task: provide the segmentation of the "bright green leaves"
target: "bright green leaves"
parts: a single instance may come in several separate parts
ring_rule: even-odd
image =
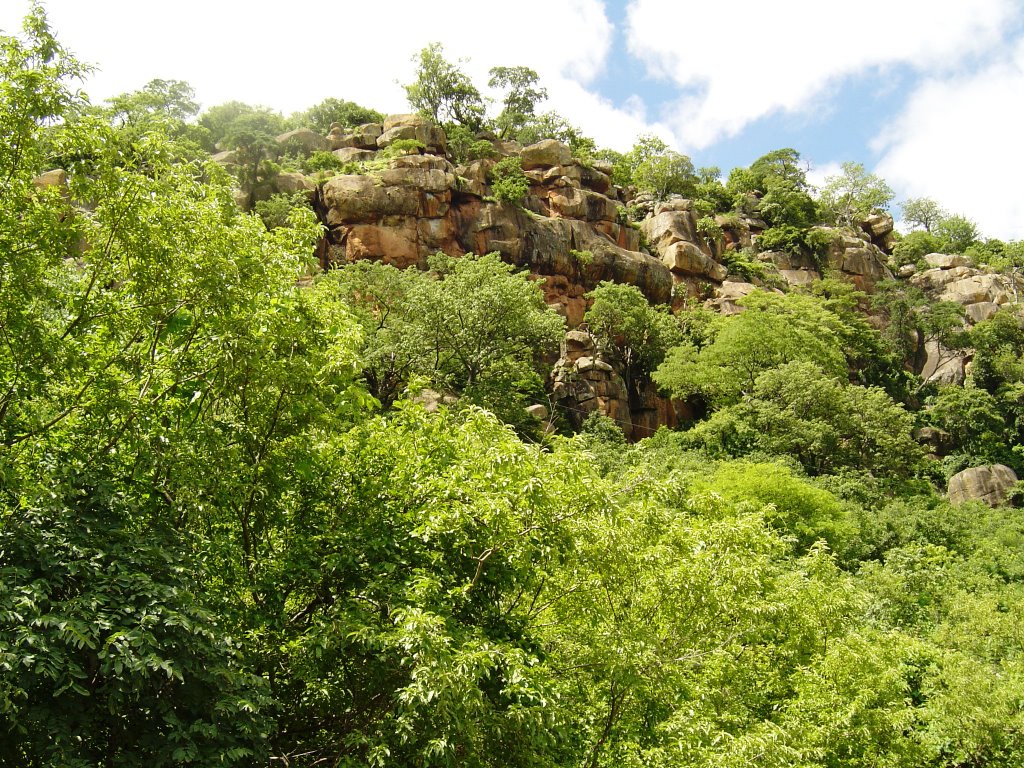
[[[496,163],[488,174],[493,196],[496,200],[521,205],[529,191],[529,180],[523,171],[521,159],[517,157],[506,157]]]
[[[363,371],[372,392],[387,405],[396,400],[414,376],[425,377],[430,386],[443,391],[454,391],[472,403],[490,409],[515,424],[522,420],[523,397],[542,388],[534,361],[543,352],[554,348],[561,336],[564,320],[545,305],[539,288],[493,254],[477,257],[452,258],[439,254],[430,260],[432,272],[403,271],[381,264],[357,263],[326,276],[327,283],[338,283],[366,329]]]
[[[712,340],[699,350],[683,346],[670,352],[653,378],[664,388],[671,390],[674,396],[683,397],[698,393],[710,403],[721,405],[736,402],[743,393],[750,393],[758,376],[765,371],[796,360],[811,361],[832,376],[843,376],[846,371],[846,363],[838,343],[843,324],[839,317],[823,308],[819,302],[808,296],[793,294],[781,296],[756,291],[742,301],[747,310],[737,315],[719,318]]]
[[[823,212],[836,223],[856,228],[873,210],[886,210],[894,195],[892,189],[879,177],[866,171],[862,163],[844,162],[841,167],[843,173],[827,178],[821,192],[821,204]]]
[[[417,63],[416,78],[413,83],[404,86],[409,103],[415,110],[437,122],[455,122],[474,131],[482,127],[485,113],[484,101],[479,91],[458,67],[445,59],[442,44],[434,42],[420,51],[414,59]]]
[[[605,281],[586,296],[593,301],[584,318],[592,332],[597,336],[607,357],[622,373],[633,397],[638,395],[638,388],[648,381],[651,375],[664,359],[669,349],[679,344],[683,338],[683,332],[678,320],[670,314],[666,306],[652,306],[635,286],[618,284]]]
[[[303,491],[316,504],[289,518],[275,581],[293,640],[273,667],[291,670],[279,694],[286,699],[286,731],[308,734],[307,747],[326,757],[348,756],[368,761],[445,765],[467,760],[483,765],[531,764],[550,747],[553,697],[550,668],[541,663],[539,632],[531,625],[550,600],[548,582],[571,551],[572,528],[601,498],[580,484],[586,472],[579,456],[544,453],[521,443],[507,427],[479,410],[430,416],[415,406],[404,406],[331,441],[326,454],[334,459],[331,473]],[[509,739],[516,745],[512,754],[503,745]]]
[[[0,536],[0,739],[0,761],[14,765],[93,765],[105,762],[134,766],[164,764],[171,749],[189,757],[175,763],[240,765],[262,756],[261,742],[270,725],[266,712],[269,702],[265,682],[246,672],[237,645],[198,595],[200,572],[181,555],[183,548],[176,536],[162,529],[144,530],[129,521],[133,511],[104,490],[70,480],[45,508],[5,509]]]

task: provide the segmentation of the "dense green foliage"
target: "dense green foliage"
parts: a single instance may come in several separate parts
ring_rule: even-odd
[[[593,303],[584,316],[590,330],[597,336],[607,357],[623,374],[628,391],[635,399],[639,394],[639,387],[648,381],[669,350],[682,342],[684,335],[679,323],[664,306],[653,307],[635,286],[603,282],[588,295]]]
[[[344,128],[354,128],[367,123],[379,123],[384,121],[384,115],[376,110],[369,109],[350,101],[334,98],[328,98],[307,110],[292,115],[289,119],[291,126],[297,128],[308,128],[322,135],[327,135],[333,124],[338,123]]]
[[[517,157],[506,157],[496,163],[488,174],[491,185],[492,196],[497,200],[512,203],[521,203],[529,191],[529,181],[523,169],[521,160]]]
[[[53,38],[36,8],[21,38],[0,38],[0,399],[0,766],[111,766],[709,766],[1017,767],[1024,752],[1024,668],[1019,618],[1024,608],[1024,520],[1016,508],[947,504],[932,484],[944,471],[910,436],[917,425],[939,428],[951,443],[946,469],[999,460],[1021,469],[1024,326],[1009,307],[965,332],[959,307],[928,302],[902,284],[882,284],[873,309],[888,321],[886,334],[864,319],[865,295],[828,279],[805,293],[751,292],[736,315],[654,307],[633,287],[604,283],[592,290],[586,322],[632,389],[652,378],[707,417],[630,446],[612,421],[593,415],[575,437],[532,433],[522,406],[543,396],[537,358],[552,354],[564,327],[536,284],[495,256],[434,256],[421,272],[363,261],[319,275],[308,262],[321,231],[307,205],[273,197],[253,215],[239,210],[226,172],[199,160],[191,95],[183,85],[161,80],[94,110],[68,84],[83,69]],[[711,171],[681,175],[713,210],[775,187],[764,214],[775,229],[809,230],[805,183],[793,150],[779,150],[722,184]],[[901,345],[909,334],[975,352],[968,383],[911,392]],[[263,110],[234,108],[208,112],[207,137],[254,153],[276,126]],[[514,69],[495,75],[511,89],[505,107],[529,119],[540,93],[532,72]],[[1008,272],[1019,268],[1020,244],[989,242],[968,246]],[[648,154],[620,158],[632,175],[666,150],[645,139]],[[61,162],[68,182],[37,186],[35,176]]]
[[[430,262],[431,272],[404,271],[379,263],[359,262],[330,274],[325,282],[336,286],[356,312],[367,340],[361,354],[363,374],[371,392],[385,404],[394,403],[416,379],[438,390],[458,393],[470,402],[491,409],[514,423],[522,412],[524,396],[541,391],[542,383],[535,364],[537,357],[556,347],[564,321],[544,304],[539,288],[494,255],[453,259],[439,254]]]
[[[842,174],[827,178],[821,193],[821,208],[834,223],[855,226],[874,211],[886,209],[894,195],[885,181],[873,174],[868,173],[860,163],[847,162],[842,164]]]

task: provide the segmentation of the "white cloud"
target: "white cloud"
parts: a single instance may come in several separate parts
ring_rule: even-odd
[[[386,5],[309,0],[298,7],[261,11],[262,4],[235,0],[179,0],[175,3],[141,3],[136,0],[48,0],[46,8],[59,39],[82,59],[96,63],[100,69],[86,86],[94,102],[139,87],[154,78],[187,80],[206,107],[234,99],[273,107],[286,113],[311,106],[329,96],[348,99],[389,113],[409,110],[401,84],[413,80],[413,56],[429,42],[440,41],[449,60],[470,59],[461,66],[480,88],[486,84],[489,67],[524,65],[535,69],[552,96],[548,104],[607,144],[628,146],[637,134],[654,130],[632,106],[620,110],[586,88],[602,73],[612,45],[614,31],[600,0],[519,0],[513,8],[492,13],[475,0],[451,0],[432,10],[413,0],[394,0]],[[29,5],[27,0],[0,1],[0,28],[15,33]]]
[[[836,162],[829,162],[819,166],[813,166],[806,172],[806,178],[809,185],[820,190],[825,184],[826,180],[830,177],[837,176],[842,174],[842,168],[840,163]]]
[[[1021,127],[1024,123],[1024,102],[1018,97],[1024,93],[1024,38],[1008,58],[972,75],[925,81],[911,96],[904,110],[875,141],[874,148],[884,153],[876,171],[904,197],[930,197],[952,212],[961,213],[976,221],[985,235],[1005,239],[1024,238],[1024,196],[1021,192],[1021,181],[1024,177],[1024,154],[1021,150]]]
[[[729,3],[683,3],[676,0],[633,0],[628,11],[629,51],[644,61],[652,75],[663,77],[692,92],[668,108],[666,115],[683,147],[699,149],[736,134],[753,121],[779,111],[793,112],[812,109],[841,78],[873,69],[905,64],[924,71],[941,71],[987,49],[999,39],[1004,25],[1020,11],[1019,0],[862,0],[854,6],[814,0],[735,0]]]

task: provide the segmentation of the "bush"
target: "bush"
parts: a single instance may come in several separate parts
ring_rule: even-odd
[[[760,251],[767,251],[771,250],[780,251],[796,256],[810,256],[818,267],[822,267],[833,238],[832,232],[818,228],[802,229],[787,224],[767,229],[757,238],[757,244]]]
[[[728,269],[730,275],[741,277],[747,282],[762,281],[766,280],[768,276],[766,264],[758,260],[754,254],[748,249],[728,250],[723,252],[721,259],[722,264]]]
[[[486,139],[481,138],[464,126],[458,125],[452,125],[447,128],[448,147],[449,153],[455,163],[461,164],[484,158],[494,157],[497,153],[492,142]]]
[[[920,261],[926,254],[939,251],[942,247],[942,241],[937,237],[926,231],[913,231],[902,237],[892,249],[892,260],[896,266],[902,266]]]
[[[299,192],[294,194],[278,193],[266,200],[255,202],[255,212],[261,219],[268,230],[290,226],[290,214],[296,208],[309,205],[305,193]]]
[[[492,194],[495,200],[514,203],[520,203],[525,197],[529,190],[529,180],[524,173],[520,159],[516,157],[507,157],[497,163],[489,173],[491,184]]]
[[[309,157],[302,161],[301,166],[302,170],[306,173],[314,173],[322,171],[340,171],[345,165],[340,158],[329,151],[316,151]]]

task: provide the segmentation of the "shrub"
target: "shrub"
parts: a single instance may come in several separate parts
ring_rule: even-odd
[[[759,250],[764,251],[775,250],[784,252],[795,256],[805,255],[811,257],[820,269],[823,265],[827,252],[833,241],[833,234],[827,230],[817,228],[805,229],[799,228],[789,225],[783,225],[767,229],[758,238],[757,242]]]
[[[268,230],[291,226],[289,219],[291,213],[294,209],[308,204],[305,193],[299,192],[292,194],[280,193],[272,196],[268,199],[256,202],[255,207],[256,214],[261,218]]]
[[[908,264],[913,264],[921,260],[926,254],[939,251],[942,245],[941,240],[927,231],[913,231],[902,237],[893,248],[892,259],[896,266],[902,266]]]
[[[455,163],[460,164],[483,158],[494,157],[497,153],[492,142],[481,138],[464,126],[458,125],[452,125],[447,128],[448,146],[449,153]]]
[[[315,173],[321,171],[334,171],[341,170],[345,165],[339,157],[328,151],[316,151],[309,157],[302,161],[301,168],[306,173]]]
[[[721,242],[724,238],[724,233],[722,227],[718,225],[714,217],[710,216],[704,216],[696,221],[696,231],[710,241]]]
[[[525,197],[529,190],[529,180],[524,173],[520,159],[516,157],[507,157],[497,163],[490,172],[492,194],[495,200],[516,203],[520,203]]]

